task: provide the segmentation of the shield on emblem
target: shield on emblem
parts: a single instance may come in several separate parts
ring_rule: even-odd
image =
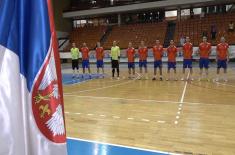
[[[33,89],[32,94],[32,109],[35,120],[38,127],[42,134],[48,139],[53,142],[58,143],[65,143],[66,139],[64,123],[63,109],[62,104],[61,105],[62,101],[59,91],[56,69],[54,56],[52,48],[51,47],[51,51],[46,60],[36,79]]]

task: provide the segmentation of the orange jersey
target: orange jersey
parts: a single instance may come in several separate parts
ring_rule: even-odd
[[[190,43],[185,43],[183,46],[183,51],[184,59],[192,59],[193,49],[193,45]]]
[[[96,50],[96,59],[99,60],[103,60],[104,56],[104,51],[103,47],[97,47]]]
[[[228,51],[229,45],[226,43],[221,43],[217,45],[217,55],[219,60],[226,60],[228,55]]]
[[[84,60],[88,60],[89,58],[89,49],[87,47],[83,47],[81,48],[82,58]]]
[[[205,43],[200,43],[199,47],[200,53],[200,58],[209,58],[209,57],[211,50],[211,44],[207,42]]]
[[[176,46],[171,47],[170,45],[167,49],[168,58],[168,62],[176,62],[177,50]]]
[[[154,46],[153,49],[153,53],[154,59],[155,61],[160,60],[162,60],[163,52],[163,46],[161,45],[157,46]]]
[[[144,48],[139,48],[138,52],[139,54],[139,60],[144,61],[142,60],[147,60],[148,52],[148,51],[147,47],[142,47]]]
[[[134,62],[135,50],[134,48],[128,48],[126,52],[127,52],[128,63],[129,62]]]

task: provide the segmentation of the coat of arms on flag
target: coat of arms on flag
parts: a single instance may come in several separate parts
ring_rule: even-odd
[[[56,68],[54,56],[54,52],[52,47],[50,47],[49,52],[49,53],[43,66],[36,79],[35,85],[34,85],[32,93],[32,106],[33,112],[37,126],[44,135],[46,137],[50,140],[57,143],[64,143],[66,139],[65,135],[65,131],[63,115],[63,111],[61,101],[62,103],[61,97],[59,92]]]

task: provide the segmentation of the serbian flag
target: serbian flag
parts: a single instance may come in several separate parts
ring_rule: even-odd
[[[50,0],[0,0],[0,155],[63,155],[67,154],[66,145],[66,135],[64,117],[63,97],[61,79],[61,74],[56,35],[54,27],[52,7]]]

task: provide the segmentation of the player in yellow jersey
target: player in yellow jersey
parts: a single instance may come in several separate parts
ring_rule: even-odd
[[[117,71],[117,79],[119,79],[119,67],[120,53],[120,49],[117,45],[117,42],[115,41],[113,41],[113,46],[111,48],[111,57],[112,71],[112,78],[114,78],[115,72],[115,68]]]
[[[77,76],[78,78],[79,68],[79,64],[78,66],[79,60],[79,49],[77,48],[75,43],[72,43],[72,47],[70,51],[71,52],[72,62],[73,76],[74,79],[75,75],[75,68],[77,71]]]

